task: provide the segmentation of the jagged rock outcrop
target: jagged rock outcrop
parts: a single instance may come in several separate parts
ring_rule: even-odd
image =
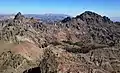
[[[110,73],[114,72],[119,73],[119,69],[120,69],[119,63],[120,57],[118,56],[119,52],[120,54],[119,49],[111,48],[99,48],[89,51],[91,52],[83,53],[73,53],[69,52],[64,49],[64,46],[63,46],[57,45],[59,46],[48,46],[44,52],[43,57],[44,58],[40,61],[40,65],[38,67],[32,68],[26,71],[23,72],[26,73],[35,73],[33,72],[42,73],[69,73],[67,72],[76,73],[99,73],[97,72],[104,73]],[[74,47],[71,46],[71,49],[72,47],[74,52]]]
[[[15,16],[15,18],[13,19],[18,20],[23,20],[21,19],[25,18],[19,11]]]
[[[64,23],[71,20],[71,17],[69,17],[65,18],[64,20],[60,21]]]
[[[12,43],[19,43],[23,41],[30,41],[28,42],[39,44],[39,43],[42,39],[41,40],[38,38],[41,38],[37,31],[35,30],[39,29],[38,30],[40,29],[35,27],[34,25],[36,25],[34,24],[35,22],[37,26],[38,24],[40,28],[41,25],[42,27],[41,23],[38,23],[40,22],[33,20],[35,19],[30,19],[26,18],[22,15],[20,14],[22,13],[18,13],[15,17],[15,19],[11,20],[9,20],[1,22],[3,24],[5,24],[1,27],[0,40],[8,41]],[[22,21],[21,19],[22,17]]]
[[[31,65],[34,66],[38,66],[34,64],[32,64],[34,63],[28,60],[22,56],[18,54],[16,54],[11,51],[6,51],[8,52],[3,52],[0,56],[0,73],[21,73],[26,69],[28,69]]]

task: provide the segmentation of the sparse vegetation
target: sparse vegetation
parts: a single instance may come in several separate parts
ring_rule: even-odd
[[[73,43],[72,41],[61,41],[70,45],[82,46],[83,46],[83,42],[77,42]]]
[[[60,42],[56,41],[49,43],[53,45],[55,46],[60,45],[62,45]]]

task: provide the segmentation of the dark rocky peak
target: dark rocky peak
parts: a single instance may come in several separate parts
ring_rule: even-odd
[[[80,15],[76,16],[76,18],[79,18],[84,21],[88,22],[92,23],[90,22],[99,23],[112,23],[112,22],[108,17],[104,16],[102,16],[94,12],[88,11],[86,11]]]
[[[86,11],[80,15],[76,16],[76,18],[79,18],[83,20],[84,21],[86,21],[88,19],[100,19],[101,18],[102,20],[102,16],[97,14],[98,13],[95,13],[90,11]]]
[[[13,19],[17,20],[23,20],[21,19],[26,18],[20,13],[22,12],[18,12],[15,16],[16,17]]]
[[[115,24],[120,25],[120,22],[114,22]]]
[[[108,22],[108,23],[112,22],[108,17],[104,16],[103,15],[103,20],[104,22]]]
[[[95,16],[101,16],[97,14],[97,13],[89,11],[86,11],[80,15],[84,15]]]
[[[15,15],[20,16],[22,15],[21,12],[19,12]]]
[[[63,23],[70,21],[72,18],[70,17],[68,17],[62,20]]]

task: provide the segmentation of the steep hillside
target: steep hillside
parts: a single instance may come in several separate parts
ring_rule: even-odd
[[[64,25],[62,26],[68,26],[68,28],[76,28],[78,32],[80,29],[81,31],[79,33],[83,31],[85,33],[86,33],[87,36],[91,36],[88,38],[91,38],[91,42],[93,43],[104,44],[113,46],[118,43],[119,43],[120,38],[119,40],[120,34],[119,35],[120,31],[119,33],[120,29],[119,31],[120,26],[118,25],[117,25],[111,21],[108,17],[99,15],[93,12],[87,11],[85,12],[80,15],[76,16],[76,17],[71,19],[71,21],[68,17],[68,21],[64,22]],[[83,37],[83,34],[82,35]]]

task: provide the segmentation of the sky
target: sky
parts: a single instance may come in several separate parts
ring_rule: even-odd
[[[20,12],[24,14],[44,14],[48,13],[59,14],[67,14],[73,16],[80,14],[85,11],[93,11],[99,14],[111,17],[120,17],[120,0],[0,0],[0,14],[14,14],[18,12]]]

